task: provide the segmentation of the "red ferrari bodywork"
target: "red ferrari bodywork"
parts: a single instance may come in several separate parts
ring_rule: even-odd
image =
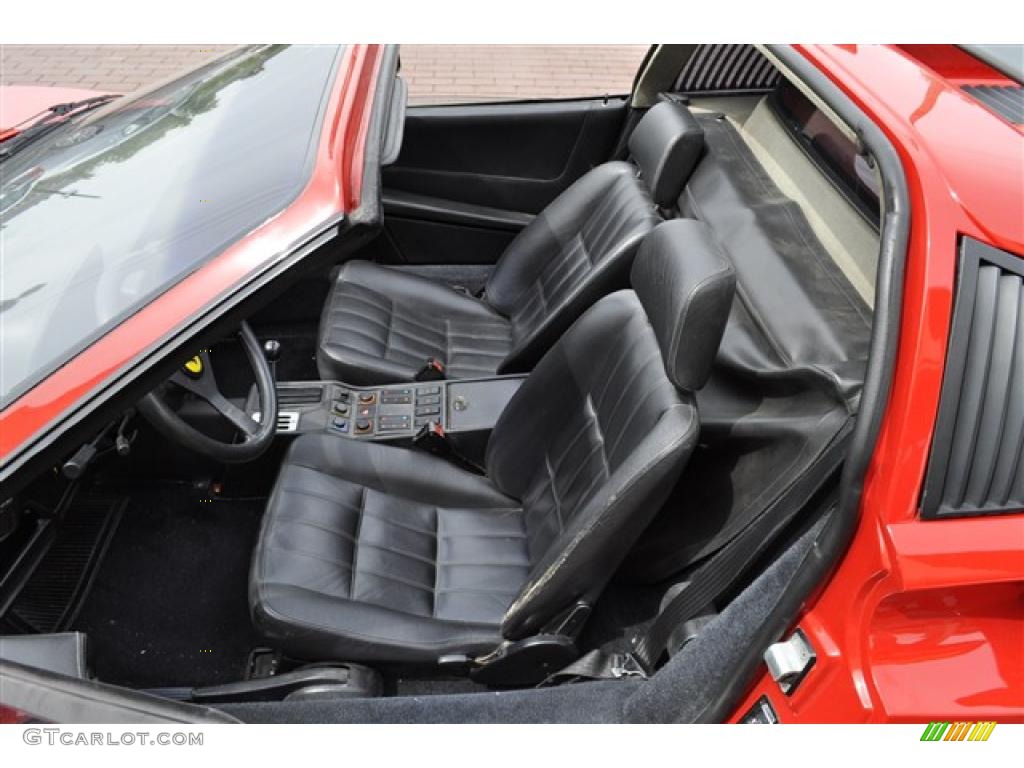
[[[951,316],[958,238],[966,235],[1017,254],[1024,252],[1024,134],[959,89],[964,83],[1007,84],[1006,78],[952,46],[839,46],[798,46],[798,51],[820,69],[883,129],[901,157],[911,194],[911,224],[899,348],[890,403],[866,478],[859,527],[842,563],[796,621],[819,652],[816,667],[790,698],[766,675],[757,681],[733,717],[739,720],[762,695],[768,697],[782,722],[925,722],[936,719],[1024,721],[1024,518],[1021,514],[921,522],[917,505],[936,417]],[[380,59],[379,45],[347,47],[331,98],[312,179],[294,204],[147,306],[0,413],[0,460],[7,460],[127,365],[317,222],[358,206],[371,97]]]
[[[911,194],[911,231],[907,257],[901,334],[890,402],[865,483],[859,528],[837,572],[797,621],[820,654],[814,671],[789,699],[767,675],[758,682],[735,714],[738,719],[763,695],[768,696],[783,722],[928,722],[932,720],[1024,721],[1024,518],[1019,514],[923,522],[918,517],[919,496],[935,423],[951,320],[958,240],[963,234],[1015,253],[1024,253],[1024,133],[960,90],[966,84],[1013,84],[1005,77],[953,46],[841,46],[802,46],[798,48],[882,128],[900,154]]]

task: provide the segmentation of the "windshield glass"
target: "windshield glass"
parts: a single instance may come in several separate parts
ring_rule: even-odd
[[[91,113],[32,142],[0,164],[0,406],[5,406],[102,334],[286,206],[300,193],[309,177],[338,48],[331,46],[260,46],[241,49],[183,77]]]

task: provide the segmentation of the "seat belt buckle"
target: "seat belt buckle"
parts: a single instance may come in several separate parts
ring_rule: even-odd
[[[414,378],[415,381],[434,381],[446,379],[445,365],[441,361],[433,357],[429,357],[423,367],[417,373]]]
[[[446,453],[452,450],[443,426],[438,421],[430,420],[423,424],[413,438],[413,444],[432,453]]]

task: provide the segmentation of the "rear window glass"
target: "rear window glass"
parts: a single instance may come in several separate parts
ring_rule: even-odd
[[[832,178],[836,185],[872,223],[877,226],[879,215],[879,180],[872,160],[859,152],[857,145],[793,85],[783,79],[773,93],[771,102],[784,123],[816,163]]]
[[[244,48],[175,80],[83,116],[24,146],[2,163],[0,194],[0,407],[7,404],[118,323],[288,205],[307,183],[320,131],[324,103],[338,57],[337,46],[254,46]]]

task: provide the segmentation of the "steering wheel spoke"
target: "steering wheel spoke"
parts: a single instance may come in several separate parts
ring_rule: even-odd
[[[208,402],[225,418],[248,437],[254,437],[259,431],[259,423],[255,421],[239,408],[222,396],[220,396]]]
[[[223,417],[248,437],[254,436],[259,430],[259,423],[250,418],[247,414],[224,397],[216,385],[208,359],[203,352],[204,362],[203,372],[195,379],[182,371],[178,371],[170,377],[169,381],[198,396],[214,408]]]

